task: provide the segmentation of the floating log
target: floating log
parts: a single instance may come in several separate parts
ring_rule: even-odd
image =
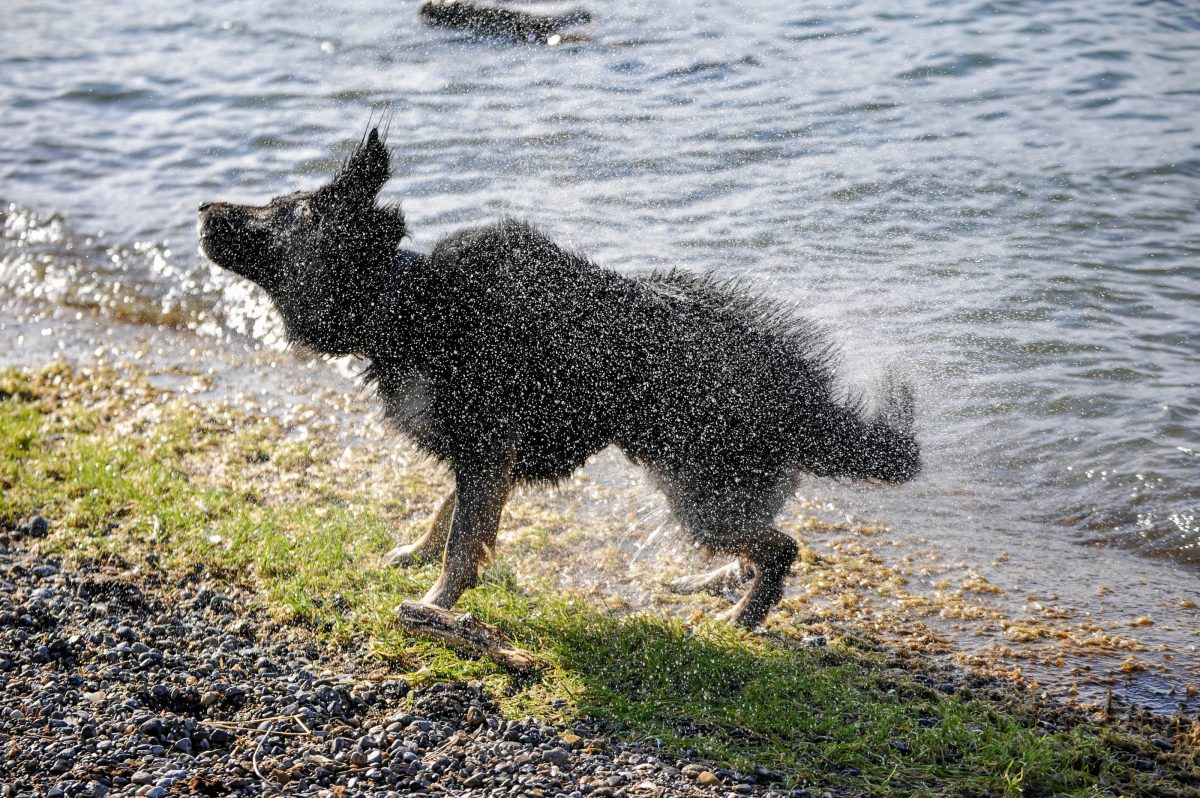
[[[426,0],[420,7],[419,14],[424,21],[431,25],[461,29],[480,35],[501,37],[522,41],[546,43],[562,29],[588,23],[593,19],[591,13],[583,9],[576,9],[557,15],[542,15],[491,5],[481,5],[465,0]]]
[[[404,601],[400,606],[397,615],[398,622],[407,629],[437,639],[456,651],[473,655],[483,655],[514,671],[529,672],[541,669],[545,664],[532,653],[523,649],[512,647],[506,637],[496,628],[472,616],[413,601]]]

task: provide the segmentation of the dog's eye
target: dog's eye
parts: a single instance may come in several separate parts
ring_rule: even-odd
[[[320,223],[322,217],[319,209],[312,202],[300,202],[295,205],[291,222],[294,224],[299,224],[308,225],[314,222]]]
[[[283,223],[290,226],[297,225],[308,225],[315,219],[319,220],[319,217],[311,207],[306,203],[301,202],[290,205],[284,212]]]

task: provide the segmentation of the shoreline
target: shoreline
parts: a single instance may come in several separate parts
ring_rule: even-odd
[[[1188,618],[1200,597],[1184,588],[1147,603],[1123,605],[1121,586],[1100,579],[1093,604],[1079,604],[1015,579],[1005,571],[1019,555],[1008,551],[959,553],[912,530],[898,530],[852,516],[829,502],[797,498],[780,522],[805,548],[781,608],[783,616],[821,620],[871,633],[892,648],[1026,683],[1057,696],[1098,707],[1109,695],[1165,713],[1200,710],[1200,629],[1188,633]],[[345,482],[357,475],[356,493],[343,493],[341,500],[371,503],[387,514],[398,509],[387,488],[411,469],[426,492],[398,510],[412,522],[397,537],[411,536],[448,487],[447,476],[384,427],[372,399],[353,382],[354,365],[307,361],[248,342],[222,341],[170,328],[118,324],[86,309],[8,298],[0,328],[16,345],[0,354],[0,367],[32,367],[60,360],[85,368],[132,368],[166,395],[205,405],[241,404],[278,421],[291,438],[319,446],[328,462],[319,479]],[[529,581],[572,591],[618,610],[687,613],[719,611],[722,599],[675,597],[662,588],[669,579],[703,566],[691,545],[670,525],[661,499],[639,471],[610,450],[558,489],[521,489],[501,532],[501,554],[512,553],[515,573]],[[292,481],[298,476],[273,467],[262,475]],[[1109,556],[1082,549],[1077,555]]]
[[[0,377],[0,425],[6,431],[0,521],[5,534],[4,629],[18,655],[6,661],[6,684],[19,677],[24,691],[4,690],[21,704],[8,708],[7,750],[27,749],[45,730],[20,724],[36,685],[68,677],[54,652],[66,644],[70,667],[118,665],[124,656],[164,655],[187,622],[159,618],[110,630],[114,638],[65,635],[69,623],[33,621],[55,611],[54,591],[29,582],[109,566],[109,577],[134,588],[185,586],[162,607],[197,603],[186,586],[201,581],[208,592],[239,594],[266,624],[261,641],[303,639],[316,656],[355,660],[406,684],[480,682],[473,695],[508,723],[531,717],[541,748],[499,757],[490,773],[556,775],[539,769],[549,749],[599,718],[610,735],[600,750],[652,739],[667,759],[706,768],[716,794],[759,794],[795,790],[841,795],[910,794],[929,782],[955,793],[977,794],[1023,783],[1035,791],[1082,795],[1104,783],[1126,794],[1186,795],[1198,785],[1195,770],[1199,728],[1185,715],[1166,718],[1119,705],[1068,708],[1028,683],[1012,682],[931,662],[929,645],[897,650],[868,626],[793,597],[755,634],[705,619],[721,602],[654,592],[655,610],[641,610],[609,594],[609,584],[563,586],[560,571],[595,530],[573,509],[599,485],[574,480],[554,495],[525,490],[508,513],[499,556],[458,608],[496,626],[550,664],[531,680],[411,636],[393,622],[398,601],[417,596],[437,569],[383,569],[381,558],[396,538],[416,534],[445,485],[445,475],[405,447],[373,445],[367,436],[348,446],[330,430],[346,423],[298,409],[290,420],[264,411],[251,397],[205,398],[217,386],[177,366],[159,373],[132,365],[72,367],[62,363],[37,369],[4,371]],[[213,717],[200,700],[110,730],[107,742],[165,772],[179,771],[166,748],[137,737],[146,722],[172,729]],[[827,595],[879,574],[872,556],[831,548],[805,550],[800,567],[806,581]],[[281,733],[258,711],[216,720],[234,725],[256,719],[256,732],[226,750],[252,754]],[[286,756],[287,745],[271,744],[315,793],[326,788],[312,760]],[[496,794],[497,784],[472,771],[448,786],[454,794]],[[575,775],[546,795],[607,792]],[[651,794],[668,783],[640,789],[618,770],[611,794]],[[261,774],[237,776],[240,795],[266,790]],[[827,529],[858,545],[881,530]],[[659,764],[659,772],[692,789],[681,768]],[[627,568],[620,551],[607,551],[610,570]],[[128,639],[158,629],[154,644]],[[50,522],[19,522],[36,511]],[[414,785],[407,770],[392,783]]]
[[[276,623],[255,609],[253,596],[192,574],[178,579],[146,564],[136,565],[111,558],[68,569],[59,558],[40,557],[8,539],[0,550],[0,636],[17,642],[11,656],[0,657],[0,739],[8,745],[0,795],[93,795],[130,790],[140,796],[289,794],[490,795],[518,784],[522,795],[568,794],[582,787],[595,798],[616,794],[619,787],[667,798],[723,794],[784,796],[803,792],[775,787],[782,777],[765,769],[744,775],[679,759],[655,746],[621,741],[598,719],[581,719],[569,727],[507,717],[480,681],[439,682],[416,674],[396,675],[379,662],[356,660],[354,650],[333,652],[304,630]],[[39,617],[17,614],[36,609]]]
[[[478,680],[442,680],[426,666],[411,672],[354,647],[331,647],[310,630],[270,617],[252,592],[197,569],[183,575],[163,570],[152,555],[134,563],[113,555],[69,564],[60,557],[36,554],[37,522],[30,537],[6,534],[0,542],[0,638],[13,653],[0,659],[0,739],[6,750],[0,796],[101,796],[120,793],[156,798],[185,795],[423,796],[590,796],[846,798],[869,795],[943,794],[957,779],[887,786],[857,784],[861,771],[849,766],[802,774],[751,762],[744,767],[650,736],[632,740],[624,723],[588,714],[548,719],[514,713],[496,689]],[[973,694],[977,705],[1025,719],[1042,739],[1099,727],[1114,741],[1124,767],[1105,780],[1122,795],[1200,795],[1200,775],[1194,767],[1200,728],[1183,733],[1160,717],[1109,714],[1099,725],[1079,710],[1042,703],[1028,693],[953,672],[892,659],[872,673],[890,693],[902,688],[911,697]],[[934,711],[917,718],[926,729],[949,722]],[[908,756],[908,744],[897,738],[888,745],[892,755]],[[979,722],[970,724],[971,734],[986,734]]]

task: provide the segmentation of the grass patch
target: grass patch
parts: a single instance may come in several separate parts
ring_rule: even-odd
[[[264,608],[281,622],[309,627],[332,645],[365,647],[389,667],[441,679],[483,679],[513,715],[532,714],[569,724],[574,717],[591,714],[615,723],[629,738],[654,739],[671,750],[694,752],[720,766],[747,771],[758,765],[780,774],[788,785],[818,784],[885,795],[1194,795],[1195,747],[1186,748],[1180,735],[1173,758],[1159,755],[1147,739],[1080,720],[1042,728],[1034,706],[934,690],[881,653],[836,638],[820,648],[805,645],[805,629],[777,618],[766,633],[751,634],[717,623],[611,612],[575,596],[519,583],[520,563],[501,558],[460,604],[552,663],[542,675],[522,682],[488,662],[463,658],[437,644],[411,638],[391,620],[400,601],[419,596],[435,576],[434,567],[408,571],[382,568],[382,554],[394,544],[397,523],[411,537],[437,503],[444,479],[430,466],[398,466],[379,452],[334,451],[318,434],[299,440],[282,423],[246,407],[191,402],[156,388],[140,374],[53,366],[32,372],[0,371],[0,529],[11,529],[34,510],[52,519],[51,536],[37,545],[68,557],[153,557],[168,572],[182,574],[197,568],[260,592]],[[528,532],[531,556],[541,556],[548,528],[564,528],[561,520],[538,518]],[[368,480],[386,499],[366,495]],[[1152,759],[1156,772],[1138,770]]]

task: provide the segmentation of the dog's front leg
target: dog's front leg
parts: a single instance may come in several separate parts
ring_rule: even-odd
[[[430,561],[442,555],[449,537],[452,518],[454,513],[456,498],[455,491],[451,492],[445,499],[423,535],[414,543],[398,546],[384,555],[387,565],[395,567],[404,567]]]
[[[512,485],[512,470],[513,458],[511,454],[499,461],[484,465],[474,464],[457,465],[455,471],[455,502],[449,536],[446,542],[442,571],[437,581],[422,599],[423,603],[446,608],[452,607],[462,593],[477,584],[479,568],[486,555],[494,547],[502,510]]]

